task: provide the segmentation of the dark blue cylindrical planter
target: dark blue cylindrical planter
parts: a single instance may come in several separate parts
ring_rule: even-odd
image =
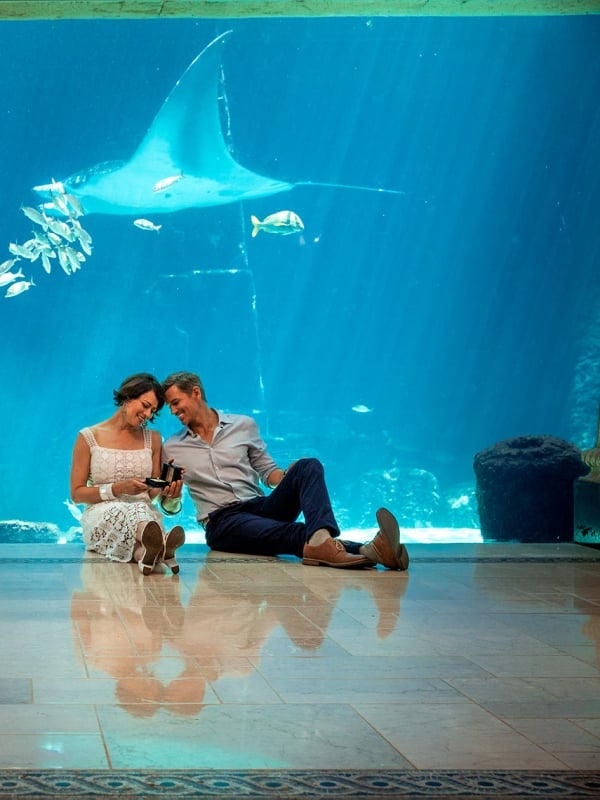
[[[476,494],[483,541],[556,542],[573,541],[573,481],[588,471],[588,467],[582,462],[580,450],[569,442],[547,435],[526,435],[504,440],[474,455],[474,470],[476,478]]]

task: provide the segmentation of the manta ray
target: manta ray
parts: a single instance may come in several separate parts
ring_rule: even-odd
[[[195,58],[171,91],[134,154],[128,161],[103,162],[60,181],[33,187],[45,200],[51,200],[57,188],[78,200],[85,214],[98,213],[121,215],[160,214],[191,208],[216,206],[272,195],[290,190],[299,185],[328,186],[388,192],[398,194],[402,192],[364,187],[307,182],[291,183],[264,176],[247,169],[235,161],[229,152],[221,125],[218,93],[222,50],[232,31],[227,31],[214,39]]]

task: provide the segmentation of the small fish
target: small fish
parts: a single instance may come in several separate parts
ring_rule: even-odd
[[[58,235],[50,231],[47,234],[49,240],[53,246],[59,246],[64,243],[63,242],[62,238]]]
[[[24,278],[25,277],[20,268],[17,273],[7,272],[1,275],[0,276],[0,288],[9,284],[20,278]]]
[[[64,193],[60,194],[51,194],[51,201],[60,214],[66,217],[70,216],[70,213],[67,202],[65,198],[67,196]]]
[[[469,505],[469,499],[468,495],[462,495],[450,503],[450,508],[454,510],[459,508],[464,507]]]
[[[69,249],[65,246],[57,248],[57,254],[59,263],[66,275],[71,275],[73,271],[66,250]]]
[[[23,250],[30,253],[29,260],[33,262],[38,259],[41,251],[41,247],[37,239],[33,238],[24,242],[22,246]]]
[[[65,188],[63,183],[52,178],[52,182],[48,186],[49,192],[54,193],[65,194]]]
[[[49,201],[39,205],[47,219],[47,215],[56,216],[57,210],[56,205],[52,202]]]
[[[68,241],[74,241],[75,235],[71,228],[67,223],[57,219],[48,220],[48,227],[50,231]]]
[[[42,250],[41,257],[43,267],[47,274],[51,274],[51,265],[49,256],[50,255],[43,251]],[[54,254],[52,251],[52,257]]]
[[[152,191],[155,193],[163,192],[171,186],[183,178],[183,173],[180,174],[163,178],[156,182],[153,187]]]
[[[71,219],[72,232],[74,239],[78,240],[82,250],[90,257],[92,254],[92,237],[81,225],[76,219]]]
[[[76,218],[84,215],[84,210],[82,205],[78,198],[73,195],[69,194],[65,194],[64,197],[68,207],[72,210],[71,215]]]
[[[284,210],[269,215],[261,222],[256,216],[252,215],[251,220],[253,226],[252,237],[255,238],[260,230],[270,233],[282,235],[288,235],[298,233],[304,230],[304,224],[298,215],[292,211]]]
[[[10,243],[8,249],[12,254],[25,259],[32,260],[36,255],[28,248],[23,245],[21,245],[14,243]]]
[[[36,209],[31,207],[22,207],[21,209],[24,214],[32,221],[37,224],[43,227],[47,226],[47,220],[45,216],[40,212]]]
[[[90,245],[92,241],[92,238],[88,231],[84,229],[79,221],[73,218],[71,220],[71,224],[73,232],[77,238],[81,241],[85,241]]]
[[[18,295],[28,290],[31,286],[35,286],[33,280],[28,281],[21,281],[11,284],[7,289],[5,293],[5,297],[13,297]]]
[[[53,247],[46,235],[42,234],[38,232],[34,232],[34,235],[36,244],[35,246],[37,251],[50,257],[54,257]]]
[[[67,246],[64,249],[69,263],[73,272],[77,271],[81,267],[81,263],[75,250]]]
[[[10,259],[5,261],[0,264],[0,275],[1,275],[9,271],[19,259],[15,258],[16,259]]]
[[[371,413],[373,409],[363,404],[359,404],[352,407],[352,411],[363,414],[370,413]]]
[[[37,230],[33,230],[33,237],[38,246],[43,247],[50,247],[49,241],[45,233]]]
[[[78,506],[68,499],[62,501],[76,521],[80,522],[82,515],[82,510]]]
[[[158,232],[161,229],[162,225],[156,225],[149,220],[142,218],[136,219],[133,223],[135,226],[143,230],[154,231]]]

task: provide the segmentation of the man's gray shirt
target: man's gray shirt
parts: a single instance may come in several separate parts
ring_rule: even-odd
[[[210,445],[187,427],[167,439],[163,446],[163,456],[185,469],[184,480],[194,504],[198,520],[203,521],[214,510],[238,501],[248,500],[264,494],[259,481],[266,483],[268,476],[278,466],[267,451],[265,443],[260,436],[257,424],[252,418],[244,415],[228,414],[216,411],[219,420]]]

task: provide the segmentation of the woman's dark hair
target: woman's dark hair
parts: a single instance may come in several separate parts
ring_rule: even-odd
[[[113,391],[114,401],[117,406],[122,406],[127,400],[136,399],[147,392],[153,391],[156,396],[157,400],[157,410],[153,416],[157,415],[164,405],[164,394],[160,383],[152,374],[146,373],[138,373],[125,378],[119,388]]]

